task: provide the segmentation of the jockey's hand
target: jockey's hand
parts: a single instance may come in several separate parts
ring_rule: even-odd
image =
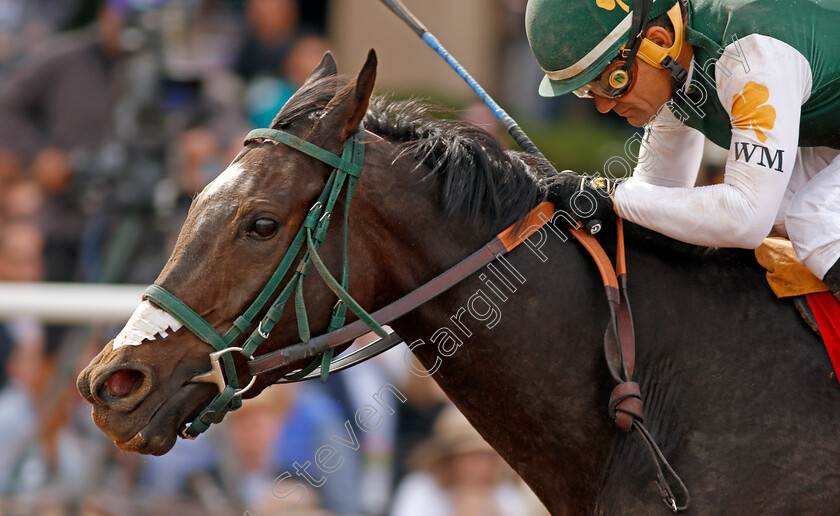
[[[543,185],[546,191],[545,200],[553,203],[557,209],[563,210],[576,219],[585,223],[591,220],[597,219],[603,221],[611,220],[616,216],[613,199],[616,186],[622,181],[596,177],[590,177],[565,170],[554,176],[545,179]]]

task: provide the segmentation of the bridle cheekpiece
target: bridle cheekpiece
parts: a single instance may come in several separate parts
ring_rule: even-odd
[[[387,338],[387,333],[347,292],[349,273],[347,253],[347,224],[350,201],[362,172],[365,137],[364,127],[360,125],[359,131],[345,141],[343,154],[339,156],[292,134],[276,129],[255,129],[247,135],[245,143],[268,140],[284,144],[333,167],[324,189],[307,214],[302,225],[275,271],[254,301],[234,322],[224,335],[220,335],[213,326],[182,301],[159,285],[150,285],[142,296],[178,320],[197,337],[215,349],[210,355],[212,370],[192,378],[189,382],[212,383],[218,386],[219,392],[192,422],[184,424],[178,431],[182,437],[193,439],[206,430],[213,423],[220,423],[227,412],[241,408],[243,394],[253,386],[256,380],[254,375],[245,387],[240,389],[232,354],[237,352],[251,361],[258,347],[266,340],[281,317],[286,303],[293,295],[299,336],[304,343],[310,340],[310,332],[303,294],[303,279],[312,263],[327,285],[340,298],[332,310],[328,333],[343,326],[348,307],[380,337]],[[336,280],[327,269],[317,252],[326,235],[332,211],[346,183],[343,252],[343,267],[341,281]],[[305,376],[320,366],[322,379],[326,379],[333,353],[332,348],[321,354],[301,370],[286,376],[287,381]],[[305,244],[304,254],[284,288],[272,301],[272,296],[279,287]],[[253,325],[256,317],[268,306],[268,310],[242,346],[234,346],[234,342]]]

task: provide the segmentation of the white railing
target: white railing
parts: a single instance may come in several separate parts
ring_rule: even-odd
[[[145,286],[139,285],[118,285],[67,283],[18,283],[0,282],[0,320],[6,320],[22,316],[33,317],[48,323],[72,324],[99,323],[123,324],[127,321],[140,302]]]

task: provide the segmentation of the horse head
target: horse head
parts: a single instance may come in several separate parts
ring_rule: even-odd
[[[194,199],[173,252],[154,285],[206,322],[208,332],[224,336],[269,282],[330,177],[333,168],[287,146],[266,138],[252,138],[228,167]],[[220,392],[220,386],[192,381],[211,369],[208,354],[213,351],[188,322],[161,308],[149,292],[119,335],[106,346],[79,375],[77,388],[93,406],[93,420],[121,449],[161,455],[173,447],[179,428],[192,419]],[[355,135],[368,108],[376,73],[376,55],[371,51],[360,73],[348,82],[336,75],[336,63],[328,52],[271,126],[340,156],[347,140]],[[319,278],[304,277],[301,288],[313,333],[326,331],[336,299]],[[287,309],[259,350],[268,350],[298,342],[299,332],[295,311]],[[235,368],[238,386],[249,385],[245,356],[237,354],[227,375]],[[325,263],[340,269],[341,242],[325,242]],[[372,303],[373,290],[364,288],[364,271],[353,278],[355,294],[361,303]],[[276,380],[281,371],[273,375],[260,375],[247,395],[252,397]],[[255,310],[255,319],[244,327],[238,345],[255,329],[268,304]],[[343,223],[339,200],[333,226]],[[295,272],[293,267],[283,281]],[[304,244],[299,254],[307,252]]]

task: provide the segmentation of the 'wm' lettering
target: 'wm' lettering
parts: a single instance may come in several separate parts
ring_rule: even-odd
[[[783,150],[776,150],[772,155],[770,149],[764,146],[754,144],[745,142],[735,142],[735,150],[736,160],[740,160],[751,164],[753,157],[756,153],[756,149],[761,151],[757,154],[758,165],[775,170],[779,172],[783,172]]]

